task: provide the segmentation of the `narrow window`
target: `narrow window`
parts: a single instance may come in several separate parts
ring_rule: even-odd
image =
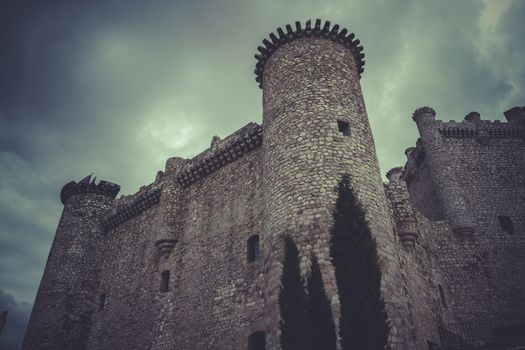
[[[444,291],[442,286],[440,285],[438,285],[439,292],[442,304],[444,308],[448,308],[446,299]]]
[[[338,128],[339,132],[343,134],[345,136],[350,136],[350,126],[348,122],[339,120],[337,122],[338,124]]]
[[[249,238],[247,242],[247,257],[248,263],[252,262],[258,259],[260,254],[259,240],[259,236],[258,235],[254,235]]]
[[[170,273],[169,271],[163,271],[161,275],[161,283],[160,290],[161,292],[165,292],[169,291],[169,287]]]
[[[265,350],[265,332],[263,331],[256,331],[249,336],[248,341],[248,350]]]
[[[106,295],[107,294],[103,293],[99,295],[99,305],[98,309],[101,310],[103,310],[105,306],[106,296]]]
[[[512,220],[507,216],[499,216],[498,218],[500,226],[505,233],[510,234],[510,235],[515,234],[514,227]]]

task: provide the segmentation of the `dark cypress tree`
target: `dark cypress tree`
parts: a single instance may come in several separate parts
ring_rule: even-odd
[[[336,280],[339,292],[341,317],[339,328],[342,346],[343,350],[353,349],[374,350],[384,349],[387,345],[389,326],[385,309],[385,305],[380,293],[381,273],[378,261],[376,243],[372,236],[363,211],[352,189],[348,175],[343,175],[338,187],[338,197],[334,214],[334,225],[331,231],[330,252],[335,271]]]
[[[285,236],[284,241],[285,245],[284,250],[284,257],[283,270],[281,278],[281,284],[279,296],[279,303],[281,315],[280,326],[281,333],[280,337],[282,350],[295,350],[306,349],[306,330],[305,303],[306,297],[304,287],[304,281],[301,274],[299,262],[299,256],[297,246],[291,237]]]
[[[307,290],[306,313],[306,317],[308,324],[308,340],[307,349],[314,350],[336,350],[336,333],[331,310],[331,306],[325,292],[320,267],[316,256],[312,254],[311,259],[311,268],[307,278]]]

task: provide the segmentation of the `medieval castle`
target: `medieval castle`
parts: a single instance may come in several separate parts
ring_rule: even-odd
[[[377,244],[382,273],[382,290],[391,326],[390,339],[391,349],[417,349],[438,348],[467,342],[476,345],[511,338],[523,329],[525,319],[525,107],[513,107],[504,113],[507,122],[482,120],[477,112],[471,112],[460,122],[438,120],[432,107],[421,107],[411,115],[421,135],[415,146],[406,150],[406,165],[387,171],[388,182],[383,184],[360,85],[364,62],[363,46],[346,29],[320,20],[281,27],[257,48],[256,80],[263,92],[263,125],[251,123],[222,140],[214,136],[210,147],[192,159],[170,158],[153,183],[141,188],[137,194],[116,198],[120,186],[104,181],[96,183],[88,178],[64,185],[60,195],[64,208],[36,298],[23,349],[280,349],[278,299],[283,253],[281,235],[286,231],[296,240],[305,271],[312,251],[319,257],[326,291],[335,311],[339,302],[328,245],[336,195],[334,190],[343,173],[349,173]]]

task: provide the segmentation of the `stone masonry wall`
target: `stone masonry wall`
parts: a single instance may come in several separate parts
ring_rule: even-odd
[[[172,253],[175,260],[171,267],[174,278],[172,289],[163,301],[173,307],[174,313],[162,321],[159,327],[166,335],[158,343],[158,349],[235,349],[246,348],[249,334],[257,330],[264,330],[262,324],[262,310],[261,259],[247,263],[247,239],[253,235],[260,235],[262,230],[260,150],[256,150],[213,173],[203,180],[191,185],[187,190],[185,214],[186,218],[182,238]],[[264,251],[266,247],[262,245],[260,250]]]
[[[97,294],[106,294],[105,308],[94,313],[88,349],[120,349],[141,348],[168,349],[236,349],[246,347],[249,334],[258,330],[264,330],[262,311],[261,259],[247,263],[247,238],[261,233],[262,226],[260,150],[256,150],[213,172],[206,177],[179,191],[168,191],[188,161],[181,160],[176,171],[169,170],[172,162],[168,160],[166,173],[158,179],[159,183],[133,196],[137,198],[157,187],[164,188],[160,203],[127,220],[108,232],[104,242],[106,259],[102,267],[103,272]],[[155,246],[161,230],[165,235],[166,223],[165,217],[182,201],[182,207],[176,211],[181,217],[177,218],[175,228],[178,241],[166,259]],[[160,292],[161,273],[170,270],[169,292]],[[129,207],[134,198],[126,198],[117,203],[111,214],[118,215],[120,207]]]
[[[451,312],[440,303],[438,285],[444,286],[443,278],[437,255],[437,248],[435,240],[435,234],[444,230],[450,230],[450,226],[446,222],[440,221],[433,223],[428,220],[412,206],[406,184],[402,176],[403,167],[391,169],[387,174],[389,181],[385,186],[386,193],[388,198],[392,216],[392,224],[395,228],[397,239],[397,251],[401,269],[401,275],[403,282],[403,290],[407,296],[407,305],[410,317],[404,320],[404,327],[408,330],[414,342],[414,348],[423,349],[427,347],[427,340],[439,345],[438,326],[443,323],[451,321]]]
[[[102,273],[97,292],[97,309],[92,318],[92,328],[89,339],[88,349],[148,349],[153,340],[156,329],[155,321],[159,308],[158,292],[159,294],[160,279],[156,268],[158,252],[154,245],[153,229],[158,206],[155,206],[128,220],[106,234],[103,238],[104,262],[101,267]],[[100,294],[105,294],[105,306],[100,310]]]
[[[525,249],[525,175],[525,143],[521,135],[523,128],[518,122],[506,123],[483,121],[478,118],[470,119],[473,114],[469,114],[466,121],[459,123],[432,121],[425,128],[423,134],[432,133],[437,146],[429,149],[423,145],[425,154],[432,152],[446,160],[446,172],[440,172],[446,177],[439,180],[452,184],[448,188],[453,188],[453,192],[437,194],[443,199],[461,197],[465,204],[462,209],[473,223],[473,233],[464,235],[449,231],[434,232],[436,253],[446,280],[446,285],[450,294],[448,298],[452,311],[458,321],[504,317],[525,313],[525,296],[522,292],[525,286],[525,259],[522,254]],[[515,234],[511,235],[503,231],[498,221],[500,215],[510,216],[515,228]]]

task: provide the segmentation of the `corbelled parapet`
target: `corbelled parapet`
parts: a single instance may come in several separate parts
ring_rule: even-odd
[[[352,33],[348,34],[348,30],[344,28],[340,30],[338,23],[331,27],[330,21],[325,21],[321,28],[322,21],[317,18],[312,28],[311,20],[307,20],[303,29],[300,21],[295,21],[295,29],[290,25],[285,25],[286,33],[280,26],[277,30],[277,35],[271,32],[269,35],[270,40],[264,38],[263,42],[264,46],[258,46],[257,49],[260,52],[254,56],[257,60],[256,68],[254,72],[256,76],[255,80],[259,83],[259,87],[262,88],[263,73],[265,65],[270,56],[281,46],[287,43],[302,37],[309,37],[314,36],[326,38],[339,43],[349,48],[352,52],[355,58],[356,63],[360,76],[364,71],[364,67],[365,63],[364,59],[365,55],[359,39],[354,39],[356,34]]]
[[[471,138],[476,139],[483,144],[487,144],[487,139],[498,138],[521,138],[523,129],[519,124],[522,119],[525,123],[525,107],[515,107],[505,112],[504,113],[509,123],[503,123],[498,120],[493,121],[481,119],[480,113],[476,112],[471,112],[466,115],[463,122],[457,122],[453,120],[447,122],[435,119],[436,113],[431,107],[422,107],[415,110],[412,116],[413,120],[417,123],[420,130],[420,134],[430,136],[426,131],[435,128],[443,138]]]
[[[61,202],[65,205],[69,198],[74,195],[81,194],[98,194],[110,197],[110,198],[114,199],[120,190],[120,186],[117,184],[101,180],[98,184],[92,182],[88,181],[82,181],[78,182],[72,181],[66,184],[62,189],[60,194]]]
[[[438,120],[436,123],[438,130],[442,137],[449,138],[471,138],[475,139],[480,143],[484,145],[489,145],[489,139],[516,138],[522,137],[521,136],[522,129],[514,121],[513,117],[518,119],[521,112],[521,107],[516,107],[506,112],[510,118],[508,123],[503,123],[498,120],[493,121],[481,119],[480,113],[476,112],[471,112],[466,115],[463,122],[458,123],[452,120],[448,122]]]
[[[428,116],[432,118],[435,118],[436,114],[435,110],[433,108],[426,106],[422,107],[421,107],[415,110],[412,115],[412,119],[417,123],[419,118],[426,116]]]
[[[237,132],[223,140],[217,140],[211,148],[190,160],[189,164],[177,176],[177,181],[185,187],[190,185],[207,176],[218,169],[223,167],[250,152],[261,145],[262,141],[262,130],[261,126],[255,123],[250,123]]]
[[[152,185],[144,188],[129,201],[112,209],[106,217],[103,223],[104,230],[109,230],[119,225],[129,219],[155,205],[159,203],[162,188],[161,185],[155,183]]]
[[[518,128],[510,127],[504,124],[484,125],[478,129],[460,124],[446,123],[439,123],[439,131],[442,136],[448,138],[478,138],[482,136],[487,136],[490,138],[516,138],[520,137],[520,129]]]

